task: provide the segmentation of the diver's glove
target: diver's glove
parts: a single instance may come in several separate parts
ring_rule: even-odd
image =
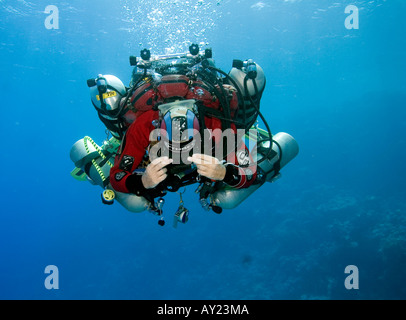
[[[226,171],[225,178],[224,176],[223,182],[229,185],[230,186],[235,186],[239,184],[241,180],[240,171],[238,167],[230,163],[226,163],[225,165]]]
[[[154,199],[158,197],[162,197],[166,195],[166,192],[160,188],[156,188],[148,189],[144,187],[142,180],[143,175],[135,173],[134,173],[128,177],[126,181],[126,186],[129,191],[130,192],[138,196],[139,197],[143,197],[147,200],[148,200],[153,206],[155,202]]]
[[[154,188],[160,183],[167,178],[167,170],[165,167],[169,164],[173,162],[173,160],[166,157],[156,159],[149,164],[143,174],[135,173],[131,174],[127,179],[125,183],[128,190],[132,193],[138,196],[143,196],[154,193]]]
[[[127,188],[129,191],[129,192],[134,194],[138,196],[143,196],[147,193],[147,189],[144,186],[142,182],[142,175],[140,174],[134,173],[128,177],[125,183]]]

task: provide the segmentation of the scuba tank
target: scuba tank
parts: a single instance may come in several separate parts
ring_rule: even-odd
[[[109,176],[110,170],[113,165],[115,155],[120,145],[120,141],[115,138],[114,137],[104,143],[102,147],[98,146],[90,137],[85,137],[74,144],[71,149],[70,153],[70,157],[76,168],[70,173],[76,180],[83,181],[88,181],[94,185],[98,185],[104,189],[102,193],[102,201],[106,204],[111,204],[115,198],[124,208],[131,212],[141,212],[146,210],[150,207],[150,203],[145,198],[130,194],[121,193],[113,190],[109,181]]]
[[[115,76],[111,75],[103,75],[99,74],[97,78],[88,80],[87,84],[89,88],[92,103],[98,113],[100,119],[106,127],[112,134],[116,138],[121,139],[128,126],[135,120],[135,113],[131,110],[128,109],[123,100],[127,94],[127,90],[121,80]]]
[[[279,170],[296,157],[299,151],[299,146],[295,139],[290,135],[286,133],[280,132],[273,136],[272,150],[271,157],[265,157],[268,152],[269,142],[267,146],[258,146],[256,158],[257,163],[261,159],[265,159],[257,166],[258,176],[262,177],[258,183],[254,184],[247,188],[240,189],[236,189],[225,186],[221,188],[210,196],[210,204],[214,207],[219,207],[223,209],[234,209],[250,196],[255,191],[259,188],[266,182],[275,182],[280,176]],[[258,134],[261,136],[267,135],[266,131],[259,129]],[[250,140],[253,137],[249,137]]]
[[[229,76],[238,87],[243,96],[243,108],[239,110],[236,116],[236,120],[245,124],[245,129],[249,130],[255,122],[258,116],[260,100],[266,84],[266,78],[263,70],[260,65],[256,64],[253,60],[250,59],[245,61],[238,60],[234,60],[231,71],[229,72]]]

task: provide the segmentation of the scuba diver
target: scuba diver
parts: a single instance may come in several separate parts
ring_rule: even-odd
[[[192,43],[188,53],[154,56],[146,49],[141,51],[140,58],[130,57],[130,63],[134,68],[128,89],[117,77],[110,75],[100,75],[95,79],[88,80],[92,102],[101,120],[113,137],[109,139],[100,147],[89,137],[80,140],[71,148],[71,158],[76,167],[71,174],[77,179],[103,187],[102,202],[111,205],[115,199],[129,211],[138,212],[148,210],[160,217],[159,225],[166,224],[163,216],[164,196],[169,192],[180,193],[180,203],[174,217],[174,225],[188,222],[189,212],[184,206],[180,190],[189,185],[198,184],[199,201],[204,209],[220,213],[225,209],[233,209],[267,181],[272,182],[280,177],[280,170],[298,154],[298,144],[287,132],[272,135],[269,127],[260,110],[260,101],[267,82],[262,68],[252,60],[234,60],[232,69],[228,74],[215,67],[211,48],[201,52],[199,46]],[[260,129],[256,123],[259,116],[267,129]]]
[[[160,105],[158,111],[150,110],[138,117],[129,128],[126,133],[114,165],[110,172],[110,183],[116,191],[135,194],[151,201],[152,195],[162,196],[166,190],[177,191],[181,187],[201,181],[202,177],[215,181],[222,181],[234,188],[241,188],[250,186],[256,177],[255,166],[248,166],[254,162],[248,157],[249,153],[246,147],[238,149],[236,153],[233,147],[227,157],[233,161],[224,164],[218,159],[209,154],[194,153],[197,149],[199,153],[201,149],[200,128],[198,117],[195,113],[198,107],[195,100],[178,100],[174,102]],[[204,120],[205,127],[210,129],[207,135],[214,140],[208,141],[210,153],[215,149],[212,145],[219,146],[222,135],[215,135],[215,129],[218,129],[217,133],[224,133],[221,129],[221,122],[218,118],[206,116]],[[163,119],[159,124],[160,130],[156,130],[159,119]],[[222,149],[217,148],[217,155],[221,154]],[[150,133],[156,129],[155,138]]]

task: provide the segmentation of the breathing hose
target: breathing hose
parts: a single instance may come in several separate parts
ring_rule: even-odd
[[[261,112],[258,106],[253,100],[251,96],[248,91],[247,83],[248,79],[250,79],[248,75],[244,78],[244,89],[246,94],[249,98],[252,105],[257,112],[266,127],[267,130],[269,135],[268,139],[263,140],[257,143],[260,143],[264,141],[268,141],[270,142],[270,146],[267,153],[263,158],[255,163],[259,164],[266,160],[270,155],[272,151],[272,147],[273,141],[272,134],[269,126],[265,118]],[[257,98],[259,93],[258,88],[255,79],[252,79],[255,91]]]

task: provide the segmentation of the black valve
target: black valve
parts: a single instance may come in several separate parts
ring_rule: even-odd
[[[199,53],[199,48],[198,44],[192,44],[189,48],[190,53],[194,56],[198,55]]]
[[[233,68],[242,69],[244,65],[244,62],[241,60],[235,60],[237,59],[233,60],[232,68],[233,66]]]
[[[137,64],[137,57],[135,56],[131,56],[129,57],[130,65],[131,66],[136,66]]]
[[[141,50],[141,51],[140,55],[142,59],[148,61],[151,57],[151,55],[150,50],[146,49],[145,49]]]
[[[211,48],[207,48],[206,50],[205,48],[205,58],[207,59],[211,59],[213,55],[212,50]]]
[[[89,88],[96,86],[96,80],[94,79],[89,79],[88,81],[87,79],[87,84]]]
[[[251,59],[246,62],[246,65],[247,63],[246,70],[248,78],[253,79],[255,79],[257,76],[257,67],[254,61],[252,60]]]
[[[202,62],[202,67],[206,69],[207,68],[211,65],[210,64],[208,60],[206,59],[205,58]]]

